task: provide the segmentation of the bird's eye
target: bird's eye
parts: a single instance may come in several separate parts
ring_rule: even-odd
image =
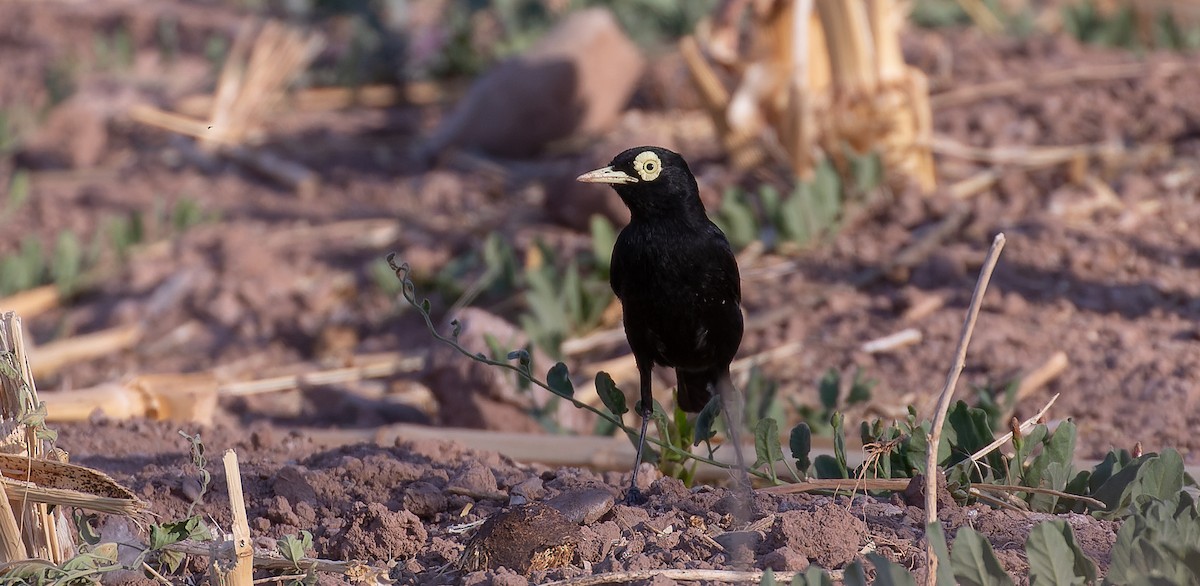
[[[642,181],[651,181],[657,178],[661,172],[662,168],[662,164],[657,154],[652,151],[644,151],[636,156],[633,164],[634,168],[640,177]]]

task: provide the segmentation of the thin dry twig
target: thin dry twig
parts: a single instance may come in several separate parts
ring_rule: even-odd
[[[995,237],[982,267],[968,310],[956,351],[954,359],[939,398],[928,445],[926,464],[926,481],[925,494],[926,524],[937,522],[937,455],[942,431],[957,381],[965,364],[967,349],[989,281],[1005,243],[1004,233],[999,233]],[[927,574],[926,585],[935,586],[938,560],[932,544],[926,544]]]
[[[1013,436],[1013,432],[1009,431],[996,439],[991,443],[977,451],[968,458],[971,462],[977,462],[1010,440]],[[1033,416],[1020,424],[1019,429],[1022,434],[1025,434],[1042,419],[1061,394],[1055,394],[1047,403],[1046,405]]]
[[[759,583],[763,576],[763,571],[711,570],[687,569],[656,569],[636,571],[622,571],[591,575],[565,580],[544,583],[540,586],[596,586],[606,584],[620,584],[652,579],[659,576],[674,580],[746,583]],[[775,579],[780,582],[788,582],[801,573],[784,571],[775,573]],[[840,569],[828,572],[834,581],[842,580],[844,574]]]
[[[888,335],[868,341],[861,346],[861,350],[866,353],[871,354],[889,352],[921,341],[923,336],[920,330],[910,327]]]
[[[757,489],[757,492],[776,495],[824,491],[859,491],[903,491],[911,484],[911,479],[849,478],[840,479],[810,479],[800,482],[768,487]]]
[[[1069,362],[1067,354],[1062,351],[1058,351],[1045,362],[1025,376],[1020,383],[1016,392],[1016,401],[1019,402],[1032,394],[1055,378],[1068,368]]]
[[[1107,509],[1107,505],[1101,501],[1094,498],[1081,495],[1067,493],[1062,491],[1041,487],[1032,487],[1016,485],[980,484],[973,484],[971,490],[1004,492],[1005,493],[1016,493],[1025,492],[1050,495],[1066,499],[1081,501],[1100,509]]]
[[[319,572],[341,574],[352,576],[375,576],[386,580],[387,573],[386,569],[377,569],[361,562],[303,558],[294,562],[278,557],[255,555],[253,559],[254,567],[269,570],[295,570],[297,566]],[[190,555],[208,557],[214,555],[209,543],[199,543],[191,541],[185,541],[169,545],[166,549]],[[217,547],[215,555],[227,557],[232,555],[232,543],[226,542]]]
[[[959,87],[930,97],[931,105],[936,109],[965,105],[981,99],[1006,97],[1038,89],[1059,86],[1074,85],[1080,82],[1109,81],[1142,76],[1171,75],[1196,67],[1195,62],[1183,61],[1171,61],[1153,65],[1139,62],[1110,65],[1089,65],[1044,72],[1027,77],[1018,77],[975,85]]]

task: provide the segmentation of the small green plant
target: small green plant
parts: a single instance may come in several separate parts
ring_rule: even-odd
[[[26,108],[18,106],[0,108],[0,156],[6,156],[18,150],[24,137],[30,129],[31,121],[35,117]]]
[[[155,37],[161,59],[167,65],[173,64],[181,52],[181,42],[178,18],[173,15],[165,14],[158,19]]]
[[[292,563],[295,571],[303,572],[303,578],[292,578],[287,584],[294,586],[308,586],[317,584],[317,577],[314,566],[311,562],[305,564],[304,560],[307,552],[312,549],[313,541],[312,534],[306,530],[302,530],[299,536],[287,534],[277,541],[277,550],[282,557]]]
[[[97,68],[101,70],[118,71],[125,71],[131,68],[133,64],[135,48],[133,38],[127,27],[119,26],[108,33],[98,32],[93,35],[93,51]]]
[[[453,329],[449,337],[439,333],[430,314],[432,306],[428,299],[418,301],[409,268],[405,263],[397,265],[394,254],[388,256],[388,262],[402,286],[402,296],[423,318],[427,328],[435,339],[450,346],[466,357],[480,363],[514,372],[532,384],[597,416],[614,429],[622,430],[632,441],[636,441],[638,430],[624,424],[623,415],[628,412],[623,393],[617,388],[608,373],[596,373],[595,383],[605,408],[600,409],[574,398],[574,386],[566,365],[560,361],[550,368],[544,381],[533,375],[531,354],[526,350],[516,350],[506,355],[504,361],[491,358],[482,353],[473,353],[458,343],[459,326],[456,320],[450,323]],[[676,476],[690,479],[690,469],[682,465],[688,461],[700,462],[724,468],[730,467],[714,460],[711,445],[708,456],[697,455],[692,449],[714,437],[718,401],[714,398],[691,423],[680,411],[674,419],[669,419],[661,405],[654,403],[652,418],[658,435],[648,434],[645,461],[656,462]],[[765,480],[773,480],[773,473],[750,471]]]
[[[141,212],[135,212],[102,220],[103,229],[94,234],[89,247],[85,250],[78,236],[69,229],[59,233],[49,256],[36,238],[26,237],[17,251],[0,258],[0,269],[5,277],[0,283],[0,295],[8,295],[50,283],[55,284],[63,296],[72,296],[86,286],[91,271],[102,261],[110,250],[117,262],[127,261],[131,248],[144,242],[149,232],[167,237],[178,235],[198,224],[214,221],[218,215],[203,210],[194,200],[183,198],[170,208],[163,207],[153,212],[149,230]]]
[[[792,398],[792,405],[800,420],[806,422],[812,431],[819,435],[828,435],[832,433],[831,418],[837,412],[856,405],[864,404],[870,401],[872,388],[878,383],[874,379],[865,379],[862,369],[856,367],[854,374],[848,383],[844,382],[841,372],[833,368],[828,370],[818,383],[818,394],[819,406],[801,404]]]
[[[54,282],[63,297],[68,297],[76,292],[80,284],[84,267],[84,253],[79,241],[73,231],[65,230],[59,234],[55,248],[50,271]]]
[[[47,65],[43,72],[43,83],[49,98],[48,108],[61,103],[74,94],[77,88],[78,64],[73,58],[62,57],[53,61]]]
[[[834,232],[842,218],[847,202],[865,200],[881,184],[883,177],[882,161],[876,153],[869,153],[861,155],[847,151],[845,178],[828,159],[818,165],[811,181],[797,183],[789,196],[784,197],[774,185],[764,184],[759,188],[756,199],[736,187],[727,188],[720,207],[713,215],[713,220],[726,234],[735,249],[741,249],[756,241],[762,241],[770,248],[784,248],[803,249]]]
[[[1065,30],[1080,41],[1093,44],[1137,50],[1152,48],[1186,51],[1200,48],[1200,26],[1186,25],[1174,17],[1168,8],[1153,12],[1138,9],[1134,2],[1126,2],[1110,15],[1102,12],[1093,0],[1083,0],[1063,6],[1062,20]],[[1149,19],[1150,23],[1142,23],[1141,19]],[[1150,36],[1141,33],[1149,29]]]

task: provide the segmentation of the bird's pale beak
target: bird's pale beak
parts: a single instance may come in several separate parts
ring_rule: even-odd
[[[637,183],[638,179],[622,171],[617,170],[610,166],[608,166],[585,173],[576,178],[578,182],[618,184]]]

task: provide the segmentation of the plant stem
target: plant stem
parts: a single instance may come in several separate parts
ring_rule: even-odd
[[[505,362],[496,361],[470,351],[460,345],[457,340],[457,332],[450,337],[444,336],[438,332],[430,314],[421,303],[416,300],[415,285],[409,276],[410,269],[407,263],[396,265],[394,253],[388,255],[387,262],[402,284],[402,294],[405,300],[419,312],[432,336],[467,357],[485,365],[506,369],[516,373],[535,385],[555,395],[566,399],[578,408],[586,410],[608,421],[628,434],[636,434],[637,430],[627,426],[618,418],[609,413],[576,399],[572,396],[565,396],[556,392],[545,382],[534,377],[530,371]],[[712,458],[697,455],[654,437],[647,437],[647,441],[672,454],[721,468],[731,467]],[[752,475],[770,481],[770,475],[757,471],[750,471]]]

